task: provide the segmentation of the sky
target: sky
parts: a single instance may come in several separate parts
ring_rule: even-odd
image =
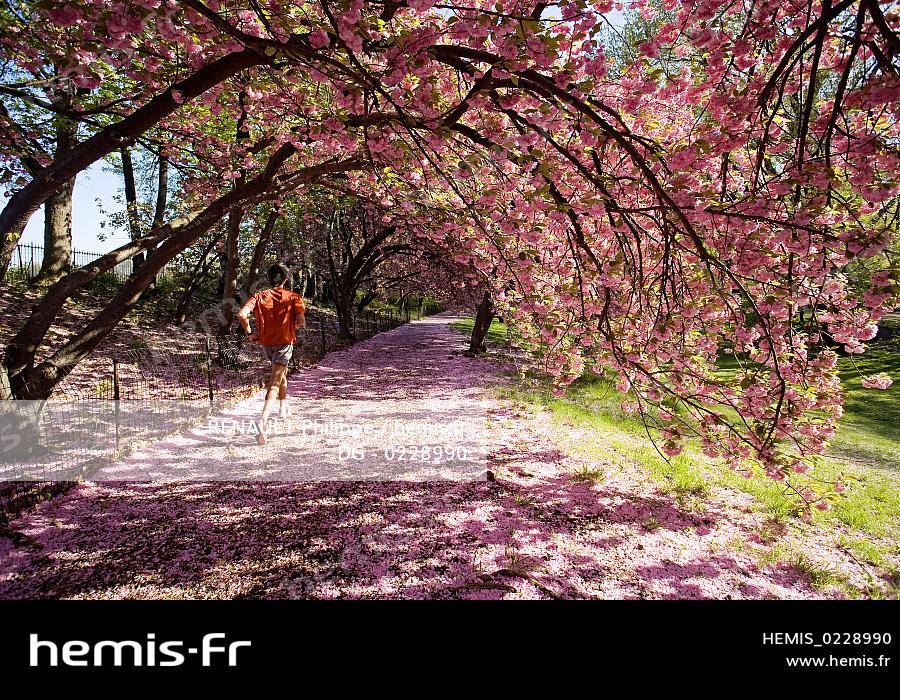
[[[104,241],[99,240],[98,234],[105,231],[100,225],[106,218],[98,206],[96,200],[100,199],[103,209],[108,213],[117,211],[123,207],[114,199],[122,187],[119,177],[114,172],[105,172],[104,168],[108,167],[105,162],[101,161],[94,164],[77,176],[73,196],[73,249],[86,252],[105,253],[127,242],[129,238],[126,231],[109,231],[109,227],[105,230],[107,235]],[[43,206],[31,217],[20,242],[43,245]],[[0,204],[5,204],[6,199],[0,196]]]

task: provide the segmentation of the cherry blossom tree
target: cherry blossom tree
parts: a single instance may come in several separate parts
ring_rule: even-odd
[[[898,7],[869,0],[733,0],[633,0],[628,7],[646,22],[634,52],[610,65],[603,42],[610,11],[623,6],[609,1],[452,0],[275,2],[81,0],[51,7],[27,3],[2,48],[9,61],[55,61],[79,87],[119,86],[119,97],[94,109],[86,138],[33,173],[16,172],[0,221],[5,257],[31,213],[73,175],[115,150],[152,136],[173,166],[182,168],[181,210],[195,211],[184,225],[170,222],[56,284],[7,349],[5,365],[13,388],[36,384],[46,393],[134,303],[150,273],[206,232],[220,217],[265,199],[278,204],[315,179],[417,221],[416,235],[443,247],[449,264],[476,271],[495,308],[515,324],[524,345],[560,389],[587,370],[610,375],[627,394],[626,407],[662,429],[661,451],[674,456],[690,436],[738,470],[756,464],[795,492],[805,506],[827,507],[829,493],[812,489],[802,476],[833,434],[842,407],[834,352],[795,320],[801,308],[811,308],[817,322],[847,353],[863,352],[879,318],[897,302],[898,273],[878,262],[898,229]],[[108,312],[41,364],[33,364],[38,345],[68,296],[106,266],[160,243]],[[851,260],[871,261],[868,290],[854,294],[843,271]],[[731,379],[716,371],[722,353],[734,354],[742,369]],[[237,118],[246,137],[234,138]]]

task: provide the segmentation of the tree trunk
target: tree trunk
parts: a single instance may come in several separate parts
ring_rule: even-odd
[[[137,240],[142,236],[136,185],[132,160],[130,151],[126,146],[120,149],[126,206],[126,212],[131,240]],[[136,272],[144,261],[145,255],[143,251],[132,257],[132,273]]]
[[[73,245],[72,244],[72,214],[73,194],[75,179],[66,182],[61,189],[49,198],[44,205],[44,250],[41,268],[33,283],[42,286],[52,284],[65,275],[71,267]]]
[[[152,228],[156,228],[163,225],[168,201],[168,161],[161,155],[159,156],[158,177],[156,199]]]
[[[221,232],[215,234],[203,252],[194,269],[192,276],[179,301],[176,311],[176,321],[179,325],[185,322],[188,307],[195,291],[200,282],[203,278],[208,273],[210,264],[209,259],[209,255],[215,245],[221,237]]]
[[[369,290],[362,296],[357,306],[357,312],[362,312],[374,301],[381,295],[377,290]]]
[[[485,338],[494,317],[494,310],[492,300],[489,292],[485,292],[477,310],[468,352],[473,355],[480,353],[486,352]]]
[[[218,221],[236,204],[263,195],[282,166],[297,150],[289,144],[284,144],[269,160],[264,170],[239,190],[232,190],[208,205],[204,210],[174,220],[137,241],[128,243],[94,261],[89,265],[71,272],[50,288],[33,309],[30,316],[7,345],[1,371],[6,372],[10,393],[19,398],[39,398],[48,396],[52,389],[77,363],[83,351],[90,352],[137,301],[145,286],[141,286],[145,271],[143,266],[136,277],[137,283],[128,280],[104,312],[102,322],[99,316],[42,365],[58,369],[40,373],[33,369],[36,352],[66,301],[72,294],[97,277],[138,252],[163,243],[153,256],[154,264],[150,271],[154,276],[163,264],[190,245]],[[352,158],[334,163],[326,163],[306,168],[298,182],[307,183],[325,174],[359,168],[362,164]],[[31,392],[26,385],[35,380],[39,385]],[[112,326],[106,323],[113,318]]]
[[[165,216],[168,202],[168,161],[161,154],[159,157],[156,198],[153,220],[151,226],[152,229],[162,226],[165,220]],[[155,287],[158,278],[158,274],[152,284]],[[149,256],[153,249],[151,248],[144,257]]]
[[[237,205],[229,211],[225,251],[225,265],[223,273],[222,300],[223,321],[220,330],[220,335],[226,335],[231,331],[236,311],[239,306],[235,298],[237,293],[237,281],[239,261],[239,243],[240,229],[244,213],[243,207]],[[246,126],[247,113],[245,109],[246,94],[243,90],[239,93],[238,100],[241,111],[236,124],[236,133],[235,140],[238,145],[250,136]],[[243,185],[246,178],[245,168],[241,168],[239,177],[233,186],[237,188]]]
[[[244,284],[245,292],[249,295],[258,279],[260,270],[265,254],[266,248],[271,238],[279,213],[274,209],[268,216],[253,252]]]
[[[221,292],[223,317],[222,324],[218,332],[222,335],[226,335],[231,331],[237,304],[235,298],[237,291],[237,278],[239,258],[238,244],[239,240],[240,227],[243,216],[243,208],[235,207],[229,212],[224,257],[223,262],[224,266]]]
[[[339,327],[339,337],[343,339],[353,339],[352,318],[353,296],[345,290],[335,290],[335,304]]]
[[[142,293],[151,283],[161,268],[213,225],[215,221],[198,217],[175,236],[166,240],[120,288],[109,304],[97,314],[83,329],[64,345],[22,377],[23,383],[15,393],[20,399],[44,399],[49,397],[55,387],[109,334],[137,303]]]
[[[205,258],[201,267],[192,277],[188,285],[182,294],[175,312],[176,322],[179,325],[183,324],[186,320],[188,308],[201,279],[209,272],[209,264]]]
[[[65,182],[58,190],[47,199],[44,205],[44,253],[41,268],[34,282],[40,285],[46,285],[54,283],[67,273],[71,266],[72,250],[72,208],[75,177]],[[63,154],[76,144],[78,125],[75,121],[58,116],[55,120],[56,136],[55,157]],[[73,94],[71,89],[67,89],[63,97],[56,103],[67,108],[71,106]]]
[[[305,287],[303,291],[303,295],[312,299],[318,302],[322,302],[321,293],[321,285],[320,281],[321,277],[319,272],[313,265],[307,265],[305,269],[306,270],[305,279]]]
[[[314,297],[318,302],[323,303],[327,302],[330,288],[325,282],[323,275],[318,271],[316,271],[314,280],[315,292]]]
[[[305,291],[307,287],[309,273],[307,267],[301,267],[296,272],[292,282],[292,290],[295,291],[302,296],[306,296]]]

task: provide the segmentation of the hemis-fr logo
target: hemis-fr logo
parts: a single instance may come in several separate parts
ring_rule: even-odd
[[[167,667],[180,666],[190,659],[199,659],[204,667],[219,666],[227,660],[227,665],[231,667],[237,666],[239,648],[252,646],[247,640],[227,642],[225,633],[210,633],[205,635],[199,645],[189,645],[185,642],[176,640],[158,641],[155,634],[149,633],[144,641],[127,640],[121,641],[106,640],[91,642],[80,640],[72,640],[60,643],[48,640],[41,640],[37,634],[29,634],[29,666],[34,667],[100,667],[104,666],[155,667]]]

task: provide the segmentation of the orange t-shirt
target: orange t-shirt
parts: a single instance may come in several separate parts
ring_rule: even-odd
[[[245,314],[252,311],[257,322],[259,342],[264,345],[286,345],[294,342],[297,324],[299,319],[305,312],[305,306],[300,295],[281,287],[276,287],[257,293],[247,301],[242,310]]]

